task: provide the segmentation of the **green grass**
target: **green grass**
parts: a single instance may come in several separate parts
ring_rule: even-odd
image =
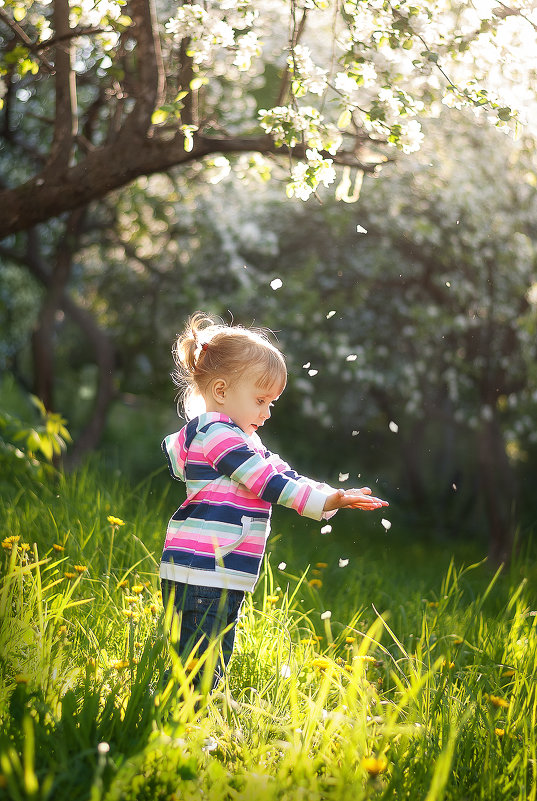
[[[191,691],[188,670],[168,649],[177,632],[161,605],[156,571],[164,529],[176,501],[155,481],[129,488],[94,465],[50,487],[22,486],[0,502],[4,543],[0,608],[0,799],[44,799],[225,801],[404,799],[430,801],[442,799],[536,799],[537,740],[535,571],[529,554],[495,576],[470,546],[453,558],[446,545],[421,544],[397,535],[355,535],[350,527],[364,518],[346,515],[336,536],[321,537],[316,523],[295,523],[291,513],[276,516],[271,551],[254,597],[247,600],[239,626],[236,649],[226,680],[209,699]],[[172,678],[165,683],[163,672],[172,659]],[[204,670],[203,659],[192,670]]]

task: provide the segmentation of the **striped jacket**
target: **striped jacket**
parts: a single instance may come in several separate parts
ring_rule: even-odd
[[[198,585],[252,591],[256,584],[269,530],[271,506],[276,503],[293,508],[300,514],[318,520],[330,515],[322,515],[326,497],[334,491],[330,486],[316,483],[296,473],[276,455],[266,450],[256,433],[249,437],[228,416],[211,411],[193,419],[179,431],[166,437],[162,444],[173,477],[186,482],[187,498],[169,521],[160,567],[160,578]]]

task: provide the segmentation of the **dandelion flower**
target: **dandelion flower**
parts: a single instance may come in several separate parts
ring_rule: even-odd
[[[362,766],[367,772],[371,776],[376,776],[385,771],[387,766],[387,761],[383,758],[378,758],[371,756],[362,758]]]
[[[119,660],[113,660],[110,662],[110,666],[114,669],[118,671],[124,670],[125,668],[129,667],[129,662],[126,660],[121,660],[117,659]]]
[[[321,569],[329,567],[327,566],[329,565],[325,562],[317,562],[316,565],[317,568],[321,568]]]
[[[74,568],[75,571],[80,574],[84,573],[87,569],[87,567],[83,565],[75,565]]]
[[[140,584],[138,584],[131,587],[133,593],[140,594],[144,589],[144,585]]]
[[[62,552],[65,551],[65,547],[59,544],[55,543],[52,546],[54,550],[58,552]]]
[[[107,517],[107,521],[113,526],[117,527],[125,525],[124,521],[121,519],[117,517],[110,515],[108,516]]]
[[[132,603],[136,603],[138,599],[138,597],[136,596],[130,596],[126,595],[125,597],[125,601],[130,604]]]
[[[323,584],[322,580],[321,580],[317,578],[314,578],[309,581],[309,585],[313,588],[321,588]]]
[[[514,676],[515,674],[515,670],[513,669],[507,669],[503,671],[501,675],[504,678],[510,678]]]
[[[279,596],[277,595],[268,595],[266,599],[267,603],[272,604],[274,604],[278,602],[279,598]]]
[[[22,552],[28,552],[30,549],[30,545],[27,543],[23,543],[19,546],[19,550]]]
[[[20,536],[16,535],[12,535],[10,536],[5,538],[2,542],[2,547],[7,550],[12,550],[13,546],[14,545],[19,541],[20,537]]]
[[[325,670],[332,667],[333,663],[328,658],[324,657],[318,657],[314,659],[313,658],[312,663],[313,667],[318,670]]]
[[[64,577],[70,580],[76,578],[76,573],[68,571],[67,571],[65,572],[64,573]]]
[[[509,706],[509,702],[501,697],[493,695],[485,695],[485,697],[494,707],[499,708],[503,708],[507,709]]]
[[[356,640],[356,638],[351,636],[347,636],[345,640],[346,644],[351,644],[355,642]]]
[[[501,728],[495,728],[495,734],[500,738],[502,738],[505,734],[505,730]]]
[[[120,582],[119,582],[117,586],[118,588],[122,588],[128,586],[128,581],[129,580],[125,579]]]

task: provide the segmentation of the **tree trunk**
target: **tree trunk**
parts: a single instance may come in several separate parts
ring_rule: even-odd
[[[514,480],[505,449],[505,442],[498,421],[494,418],[485,423],[479,434],[479,453],[480,483],[488,525],[489,543],[489,559],[493,565],[508,563],[511,557],[513,544],[513,510],[515,499],[515,489]]]
[[[33,391],[42,401],[48,410],[54,410],[54,339],[56,316],[61,306],[61,300],[63,296],[71,274],[73,254],[77,248],[84,216],[86,209],[78,209],[70,214],[66,224],[65,235],[58,243],[54,265],[46,283],[47,289],[32,336],[33,371],[34,372]]]
[[[67,295],[62,300],[62,308],[83,331],[94,350],[98,372],[98,380],[96,396],[92,414],[88,423],[82,433],[76,440],[68,451],[64,459],[64,467],[68,470],[72,469],[80,463],[85,454],[97,447],[105,427],[109,408],[115,394],[114,380],[115,376],[115,349],[110,339],[98,326],[90,313],[76,305]]]

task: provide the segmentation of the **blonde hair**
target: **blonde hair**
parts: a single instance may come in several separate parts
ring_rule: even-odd
[[[196,312],[188,320],[183,331],[176,340],[172,350],[176,367],[173,377],[179,389],[179,404],[183,409],[185,418],[189,419],[198,413],[201,399],[206,388],[213,378],[223,378],[231,384],[238,380],[248,371],[257,371],[256,385],[265,390],[276,384],[280,385],[282,392],[287,380],[287,371],[284,356],[268,339],[268,332],[261,329],[257,330],[217,322],[203,312]]]

